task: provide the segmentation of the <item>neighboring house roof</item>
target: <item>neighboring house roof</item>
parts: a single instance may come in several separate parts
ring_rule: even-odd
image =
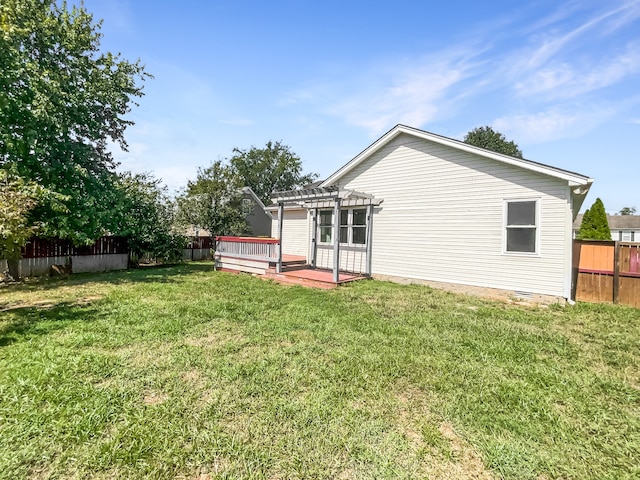
[[[346,174],[401,134],[405,134],[446,146],[471,153],[500,162],[567,181],[570,187],[586,187],[585,192],[580,191],[580,195],[585,195],[593,181],[590,177],[529,160],[508,156],[470,145],[460,141],[403,125],[397,125],[385,134],[325,180],[321,185],[322,187],[333,185]]]
[[[607,215],[607,218],[610,230],[640,230],[640,215]],[[583,214],[579,214],[576,218],[573,224],[573,230],[579,230],[582,222]]]
[[[325,180],[318,180],[316,181],[303,187],[303,189],[307,189],[319,187]]]

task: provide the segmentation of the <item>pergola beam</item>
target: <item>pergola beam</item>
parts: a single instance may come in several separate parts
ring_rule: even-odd
[[[314,188],[276,192],[272,193],[272,199],[274,203],[283,203],[287,204],[304,202],[343,199],[374,199],[373,195],[353,190],[341,190],[337,187],[318,187]]]

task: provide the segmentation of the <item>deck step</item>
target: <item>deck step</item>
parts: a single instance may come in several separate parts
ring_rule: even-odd
[[[283,260],[283,266],[300,265],[306,265],[307,263],[306,259],[302,258],[301,259],[287,260]]]

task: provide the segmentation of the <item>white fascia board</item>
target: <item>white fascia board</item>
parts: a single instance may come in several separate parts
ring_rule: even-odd
[[[285,211],[298,210],[305,210],[306,208],[301,203],[299,204],[288,204],[284,205],[284,209]],[[279,205],[272,205],[265,207],[265,211],[270,212],[277,212],[279,207],[277,206]]]
[[[402,125],[397,125],[324,181],[320,187],[332,186],[343,176],[399,135],[404,133],[419,138],[487,158],[566,181],[572,186],[579,186],[591,184],[593,180],[585,176],[546,165],[493,152],[452,139]]]

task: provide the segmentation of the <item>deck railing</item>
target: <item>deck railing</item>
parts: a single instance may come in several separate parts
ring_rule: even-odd
[[[216,239],[216,256],[220,255],[230,257],[254,260],[262,260],[272,262],[278,262],[278,256],[279,240],[271,238],[245,237],[218,236]]]

